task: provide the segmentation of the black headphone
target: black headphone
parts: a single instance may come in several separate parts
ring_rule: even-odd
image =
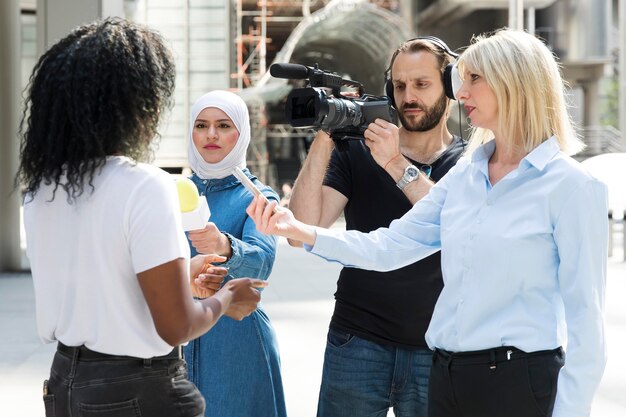
[[[452,100],[456,100],[455,93],[458,89],[459,85],[455,85],[454,77],[459,78],[458,73],[454,64],[447,64],[442,75],[442,79],[446,96]],[[422,36],[410,39],[404,42],[403,45],[414,40],[427,40],[439,48],[446,54],[454,59],[458,58],[459,55],[451,50],[441,39],[433,36]],[[392,105],[396,107],[394,96],[394,87],[391,78],[391,68],[395,59],[399,53],[398,49],[392,57],[389,67],[385,73],[385,93],[389,98]],[[457,75],[453,73],[457,71]]]

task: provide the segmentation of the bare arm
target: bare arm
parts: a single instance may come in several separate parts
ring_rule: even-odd
[[[329,227],[338,219],[348,200],[344,195],[332,188],[322,185],[334,145],[331,138],[324,131],[318,131],[306,159],[293,187],[289,207],[296,219],[308,224],[324,227]],[[301,246],[301,242],[289,240],[291,246]]]
[[[189,273],[184,259],[180,258],[142,272],[138,274],[138,280],[152,316],[157,331],[160,337],[167,343],[174,346],[199,336],[209,331],[221,316],[225,314],[233,318],[241,320],[255,310],[260,299],[260,293],[256,288],[267,286],[264,281],[243,278],[229,281],[214,296],[201,300],[194,300],[191,293]],[[204,267],[203,263],[194,262],[192,267],[191,275],[193,279]]]
[[[410,162],[401,154],[399,140],[399,130],[397,126],[382,119],[378,119],[370,124],[364,134],[366,144],[370,149],[372,156],[377,163],[386,170],[396,183],[402,178],[405,168],[409,166]],[[426,195],[434,184],[432,181],[420,172],[418,179],[408,184],[403,190],[404,194],[411,203],[414,204]]]

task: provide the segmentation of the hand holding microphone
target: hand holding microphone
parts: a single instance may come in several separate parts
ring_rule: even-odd
[[[194,183],[189,178],[176,178],[176,183],[181,213],[183,229],[187,231],[204,229],[204,228],[210,217],[210,210],[207,202],[205,198],[200,198],[198,191]]]
[[[182,221],[184,230],[189,232],[188,236],[192,246],[201,254],[217,254],[229,258],[232,254],[230,242],[227,236],[220,232],[214,223],[208,221],[210,217],[210,211],[206,199],[199,195],[197,188],[193,182],[187,178],[178,178],[176,181],[180,204]]]

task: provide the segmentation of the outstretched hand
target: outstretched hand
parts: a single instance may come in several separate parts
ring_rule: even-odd
[[[247,213],[254,221],[258,230],[265,234],[271,234],[281,236],[308,244],[313,245],[315,241],[315,231],[313,227],[300,222],[296,220],[293,214],[289,209],[282,207],[277,207],[277,203],[273,201],[266,203],[262,198],[254,197],[251,203],[246,210]]]

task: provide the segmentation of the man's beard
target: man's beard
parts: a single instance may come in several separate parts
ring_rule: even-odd
[[[428,131],[436,127],[444,116],[447,106],[447,98],[444,92],[433,106],[426,108],[422,105],[417,103],[405,103],[398,115],[403,127],[407,130],[413,132],[421,132]],[[404,110],[408,108],[416,108],[423,111],[423,116],[419,121],[415,122],[410,121],[404,114]]]

